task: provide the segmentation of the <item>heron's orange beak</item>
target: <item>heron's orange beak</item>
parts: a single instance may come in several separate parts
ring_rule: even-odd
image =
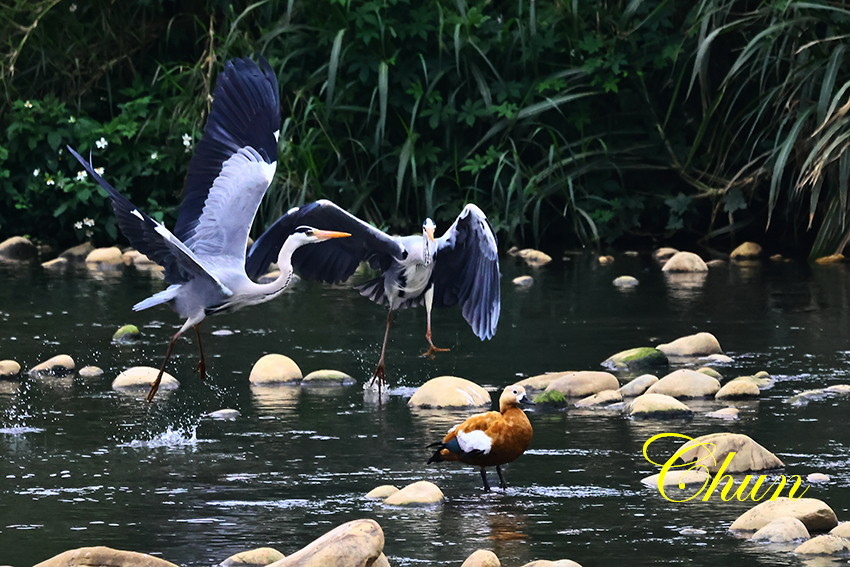
[[[312,234],[320,240],[326,240],[334,238],[339,238],[350,237],[352,234],[345,232],[322,230],[314,230]]]
[[[434,233],[434,228],[426,228],[424,231],[429,240],[433,242],[435,240]]]

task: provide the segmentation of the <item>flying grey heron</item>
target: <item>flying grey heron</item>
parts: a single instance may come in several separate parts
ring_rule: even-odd
[[[147,396],[149,403],[153,399],[177,339],[190,328],[195,328],[200,357],[197,369],[202,380],[207,376],[199,324],[208,316],[268,301],[281,294],[289,283],[293,273],[291,257],[301,246],[350,235],[306,226],[297,226],[275,252],[281,274],[269,283],[257,284],[245,274],[245,261],[249,230],[261,201],[275,173],[280,119],[280,105],[277,80],[267,62],[262,60],[260,66],[246,58],[227,62],[217,81],[212,107],[203,135],[189,164],[184,194],[173,233],[139,209],[101,177],[90,163],[69,147],[71,153],[109,196],[121,230],[134,247],[162,266],[168,287],[133,306],[136,311],[166,303],[187,320],[169,341],[164,360]]]
[[[281,217],[258,238],[248,253],[246,268],[249,277],[256,278],[267,270],[277,250],[296,226],[304,224],[321,227],[333,227],[351,234],[350,238],[331,242],[321,247],[304,248],[297,251],[292,260],[297,272],[304,277],[331,283],[344,281],[352,275],[361,261],[367,261],[373,269],[381,271],[381,276],[357,286],[361,294],[377,303],[388,306],[386,326],[380,357],[373,376],[379,386],[385,381],[385,356],[389,331],[395,310],[424,304],[426,311],[426,336],[429,346],[424,357],[445,350],[435,346],[432,339],[431,322],[431,308],[460,305],[464,317],[478,337],[483,340],[494,337],[500,311],[500,276],[496,240],[493,229],[481,209],[473,204],[467,204],[447,231],[439,239],[434,237],[435,225],[430,218],[424,222],[421,235],[397,237],[389,235],[354,216],[328,200],[321,200],[291,210]]]

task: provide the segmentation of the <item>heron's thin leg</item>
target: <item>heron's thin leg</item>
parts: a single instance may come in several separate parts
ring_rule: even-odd
[[[391,308],[388,312],[385,333],[383,340],[380,357],[372,378],[370,384],[375,382],[377,380],[379,391],[385,381],[385,353],[388,340],[388,336],[393,317],[394,312]]]
[[[164,360],[160,368],[157,376],[151,386],[151,388],[146,398],[148,403],[152,402],[161,382],[165,367],[172,353],[175,344],[183,331],[181,328],[171,339],[168,344]]]
[[[426,291],[424,295],[424,300],[426,311],[426,320],[427,324],[425,337],[429,344],[429,349],[421,355],[424,357],[431,357],[433,358],[436,352],[446,352],[451,349],[436,347],[432,341],[431,322],[431,313],[433,302],[433,284]]]
[[[498,474],[500,481],[500,485],[502,489],[506,489],[507,485],[505,481],[503,476],[502,471],[499,465],[496,465],[496,470]]]
[[[196,334],[197,345],[198,345],[200,355],[200,359],[196,368],[196,373],[197,371],[202,382],[206,379],[206,371],[205,358],[204,351],[201,338],[200,327],[200,322],[194,326]]]
[[[490,486],[487,480],[485,467],[483,465],[480,470],[481,477],[483,482],[484,490],[486,492],[490,492],[491,490]]]

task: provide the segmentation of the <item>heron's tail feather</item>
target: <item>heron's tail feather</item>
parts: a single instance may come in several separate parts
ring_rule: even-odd
[[[157,293],[150,297],[134,305],[132,310],[137,311],[142,310],[171,301],[176,297],[177,291],[180,287],[180,285],[173,285],[162,291]]]
[[[376,303],[382,305],[388,305],[385,292],[384,279],[383,277],[378,277],[356,286],[356,288],[362,296],[366,297]]]

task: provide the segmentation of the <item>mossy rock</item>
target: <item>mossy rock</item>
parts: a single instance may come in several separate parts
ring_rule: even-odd
[[[539,394],[533,398],[533,402],[536,404],[556,406],[566,406],[567,400],[562,392],[555,390],[548,390]]]
[[[112,335],[112,342],[122,344],[132,343],[136,341],[141,337],[141,333],[137,326],[130,324],[121,327]]]
[[[616,353],[601,363],[608,368],[618,369],[639,370],[668,367],[669,363],[667,356],[661,351],[653,347],[638,347]]]

